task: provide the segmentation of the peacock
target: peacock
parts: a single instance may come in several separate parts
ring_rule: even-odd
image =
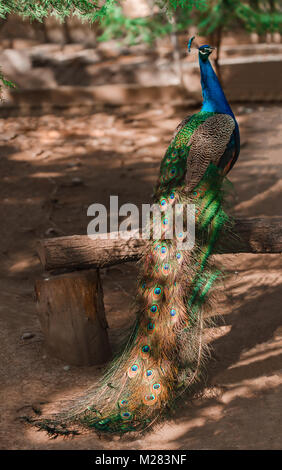
[[[143,431],[149,427],[175,403],[176,399],[200,379],[207,349],[204,339],[203,331],[209,317],[206,313],[210,306],[213,287],[222,275],[219,269],[211,263],[210,257],[232,224],[223,207],[226,197],[226,176],[235,164],[240,152],[240,138],[238,124],[211,64],[209,58],[214,48],[208,45],[199,46],[192,37],[188,44],[189,53],[194,46],[198,49],[203,102],[199,112],[185,118],[178,126],[160,165],[160,173],[154,195],[154,203],[159,205],[161,212],[160,224],[161,230],[159,239],[149,239],[140,263],[136,300],[136,321],[122,352],[114,359],[99,382],[63,411],[49,419],[36,419],[33,424],[53,435],[75,433],[69,430],[69,424],[77,422],[103,433],[125,433],[131,431]],[[167,215],[167,209],[192,204],[195,208],[196,242],[192,250],[178,248],[183,233],[174,233],[172,238],[166,238],[166,232],[173,222]]]

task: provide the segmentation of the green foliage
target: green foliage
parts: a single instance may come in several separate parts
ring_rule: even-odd
[[[71,15],[76,15],[83,21],[90,21],[101,20],[102,33],[100,40],[106,40],[112,38],[123,38],[130,44],[146,41],[150,43],[158,37],[177,31],[185,30],[190,24],[197,24],[200,33],[211,34],[219,28],[227,29],[234,25],[239,24],[249,31],[256,31],[260,33],[267,31],[273,32],[281,30],[282,22],[281,0],[247,0],[243,1],[235,0],[154,0],[150,3],[158,8],[158,12],[144,18],[129,18],[124,15],[122,8],[122,0],[0,0],[0,18],[5,19],[8,15],[13,13],[29,19],[41,21],[49,15],[53,15],[62,20]]]
[[[276,1],[254,0],[245,1],[233,0],[211,0],[207,5],[203,7],[198,18],[198,24],[199,32],[206,35],[210,34],[219,29],[225,30],[232,29],[233,26],[238,25],[251,32],[254,31],[259,33],[279,31],[282,25],[282,13],[279,7],[280,2]]]
[[[42,21],[46,16],[53,15],[62,20],[72,14],[77,16],[82,20],[93,22],[107,14],[108,7],[117,1],[115,0],[105,0],[102,5],[99,0],[25,0],[0,0],[0,18],[5,19],[8,15],[13,13],[32,20]]]
[[[199,11],[206,6],[206,0],[157,0],[153,3],[158,7],[158,12],[146,17],[138,18],[130,18],[125,15],[120,5],[113,3],[108,9],[107,14],[101,20],[101,27],[102,33],[99,38],[100,41],[105,41],[111,39],[123,39],[125,43],[132,45],[142,42],[152,43],[157,38],[174,32],[183,30],[192,23],[192,18],[191,14],[193,10]],[[178,17],[176,22],[171,21],[175,15]]]
[[[158,7],[158,12],[143,18],[130,18],[125,15],[120,5],[116,2],[109,6],[107,13],[101,20],[101,34],[99,40],[122,39],[130,45],[144,42],[151,43],[157,38],[175,32],[186,31],[189,26],[196,25],[200,34],[205,35],[210,35],[219,31],[230,30],[237,26],[241,27],[250,32],[256,31],[260,33],[280,31],[282,27],[282,14],[279,0],[248,0],[244,1],[234,0],[154,0],[154,5]]]
[[[190,10],[194,8],[200,9],[206,6],[209,2],[209,0],[156,0],[155,2],[161,9],[165,9],[169,12],[174,12],[180,9],[181,10],[186,10],[184,11]]]
[[[122,5],[122,0],[11,0],[0,0],[0,18],[4,19],[10,14],[16,14],[25,18],[42,22],[43,19],[51,15],[56,17],[61,20],[72,15],[76,15],[83,21],[93,22],[97,20],[101,20],[101,40],[107,40],[113,38],[124,38],[128,44],[132,44],[144,41],[150,43],[160,36],[168,34],[173,30],[170,20],[172,14],[181,10],[183,17],[194,8],[198,9],[205,5],[207,0],[155,0],[154,3],[159,9],[159,13],[146,18],[128,18],[123,14]],[[179,26],[173,28],[178,30],[184,26],[182,21]],[[185,26],[190,22],[186,21]]]
[[[121,7],[117,5],[112,5],[108,10],[108,14],[101,19],[101,25],[100,23],[102,34],[98,37],[99,41],[106,41],[110,39],[123,39],[125,43],[132,45],[141,42],[151,43],[158,37],[170,33],[171,29],[170,23],[163,21],[163,15],[155,15],[150,17],[132,18],[125,16]]]

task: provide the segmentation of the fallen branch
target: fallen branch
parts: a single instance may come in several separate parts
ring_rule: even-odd
[[[41,262],[45,270],[52,271],[86,269],[102,267],[114,265],[125,262],[138,260],[142,255],[147,240],[132,238],[125,240],[116,233],[117,239],[100,239],[92,240],[86,235],[77,235],[40,240],[37,245],[37,251]],[[258,218],[236,219],[233,231],[236,237],[227,237],[218,253],[278,253],[282,252],[282,217],[274,218]]]

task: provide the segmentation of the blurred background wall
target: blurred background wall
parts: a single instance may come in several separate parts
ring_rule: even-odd
[[[256,22],[249,12],[235,7],[238,2],[223,1],[212,1],[208,10],[176,10],[171,14],[161,8],[152,0],[133,1],[126,0],[112,7],[102,21],[91,24],[73,16],[66,18],[64,23],[49,15],[40,22],[9,15],[0,22],[0,64],[4,75],[18,86],[12,93],[6,90],[4,102],[1,107],[1,113],[26,113],[31,108],[36,112],[54,106],[61,108],[77,106],[88,107],[98,102],[113,104],[172,100],[193,103],[200,102],[200,88],[196,51],[187,57],[187,38],[193,34],[200,34],[199,41],[217,46],[218,53],[214,54],[215,65],[231,101],[257,101],[276,102],[282,100],[281,82],[282,72],[282,47],[280,29],[280,14],[277,9],[276,23],[269,15],[272,9],[277,7],[276,1],[263,2],[252,0],[245,3],[257,11]]]

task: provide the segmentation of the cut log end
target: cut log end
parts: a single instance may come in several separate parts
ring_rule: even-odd
[[[92,270],[85,272],[70,273],[36,281],[35,288],[38,315],[49,352],[69,364],[78,365],[95,365],[104,363],[110,358],[111,354],[107,331],[107,323],[104,310],[103,293],[98,270]]]

